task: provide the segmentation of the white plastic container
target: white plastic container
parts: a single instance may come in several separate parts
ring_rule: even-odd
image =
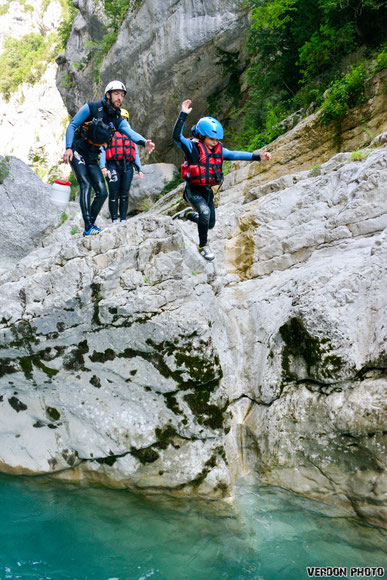
[[[70,196],[71,188],[71,182],[60,180],[54,180],[52,187],[51,200],[55,205],[64,207],[68,204]]]

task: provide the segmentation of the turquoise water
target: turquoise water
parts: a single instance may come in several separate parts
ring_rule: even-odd
[[[220,507],[219,502],[185,501],[156,496],[145,498],[129,492],[69,485],[38,478],[0,476],[0,580],[16,579],[73,580],[185,580],[249,579],[264,580],[300,580],[307,577],[306,566],[387,566],[386,558],[383,552],[386,536],[382,529],[363,526],[351,518],[338,517],[336,510],[322,503],[306,500],[283,490],[244,482],[237,491],[236,511]]]

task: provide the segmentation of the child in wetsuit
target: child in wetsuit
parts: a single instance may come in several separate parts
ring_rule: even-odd
[[[265,150],[261,155],[243,151],[230,151],[222,146],[221,140],[224,134],[222,125],[215,119],[211,117],[202,117],[192,129],[194,137],[189,139],[185,138],[182,133],[188,114],[192,111],[191,100],[187,99],[182,103],[181,110],[173,131],[173,139],[185,154],[185,162],[182,166],[182,176],[186,181],[184,197],[191,207],[175,214],[172,219],[180,219],[192,221],[198,225],[199,241],[198,249],[203,258],[210,261],[214,260],[215,256],[207,243],[208,230],[213,228],[215,224],[215,210],[212,186],[221,183],[223,179],[222,167],[224,159],[229,160],[269,161],[272,155]]]

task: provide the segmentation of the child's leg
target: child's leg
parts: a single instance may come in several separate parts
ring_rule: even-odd
[[[113,163],[107,163],[108,175],[109,201],[109,210],[111,218],[113,222],[118,220],[118,204],[120,185],[120,174],[116,165],[114,161]]]
[[[129,192],[133,176],[133,166],[129,163],[126,168],[126,171],[121,174],[121,181],[119,197],[119,212],[121,221],[125,221],[127,216],[129,196]]]
[[[216,219],[215,212],[214,197],[212,191],[210,195],[209,194],[208,204],[210,211],[209,229],[213,229],[215,225]]]
[[[212,212],[205,198],[201,194],[190,188],[186,188],[185,195],[187,200],[197,213],[194,213],[187,216],[187,219],[198,224],[199,242],[200,247],[207,245],[207,237],[211,216],[213,212],[213,222],[215,219],[214,210]]]

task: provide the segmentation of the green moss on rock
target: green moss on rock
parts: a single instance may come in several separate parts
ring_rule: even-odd
[[[173,442],[173,438],[177,435],[177,430],[171,425],[169,424],[162,428],[156,428],[155,431],[156,437],[158,441],[157,447],[161,449],[165,449]]]
[[[312,372],[312,370],[317,368],[323,377],[335,377],[343,366],[343,360],[338,355],[325,355],[330,347],[329,339],[319,339],[310,335],[300,318],[292,318],[279,329],[280,334],[284,342],[282,350],[282,362],[283,376],[292,379],[296,378],[295,374],[291,369],[291,358],[300,358],[305,361],[306,369],[309,376]]]
[[[57,421],[59,420],[61,416],[59,412],[56,408],[52,407],[46,407],[46,412],[47,414],[52,420]]]
[[[152,463],[156,461],[159,457],[159,454],[151,447],[139,449],[134,448],[136,447],[131,447],[131,449],[130,453],[135,457],[143,464]]]

